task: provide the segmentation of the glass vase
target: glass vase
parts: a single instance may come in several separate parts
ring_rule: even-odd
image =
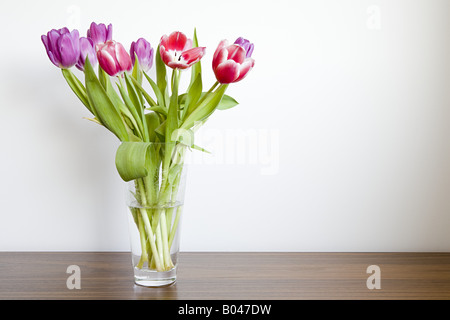
[[[171,285],[176,281],[180,240],[180,230],[186,181],[186,166],[184,162],[184,155],[186,147],[182,145],[155,144],[148,152],[158,153],[156,158],[151,153],[148,160],[153,162],[149,167],[149,174],[145,177],[127,182],[126,189],[126,204],[128,208],[128,220],[131,249],[131,259],[133,268],[135,284],[147,287],[158,287]]]

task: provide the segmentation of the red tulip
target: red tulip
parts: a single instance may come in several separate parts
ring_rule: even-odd
[[[102,69],[111,76],[114,76],[122,72],[131,70],[133,65],[130,56],[123,46],[123,45],[113,40],[109,40],[104,43],[98,44],[96,46],[97,55],[98,61]]]
[[[160,54],[163,61],[166,65],[173,69],[186,69],[193,65],[201,59],[205,53],[205,47],[200,47],[192,48],[192,40],[187,38],[186,35],[180,32],[174,32],[168,36],[164,35],[161,39],[160,44]]]
[[[237,40],[235,44],[229,45],[227,40],[221,41],[216,50],[213,57],[213,68],[217,81],[223,84],[235,83],[243,79],[253,67],[255,62],[253,58],[250,57],[253,50],[253,45],[247,45],[243,46],[241,42]]]

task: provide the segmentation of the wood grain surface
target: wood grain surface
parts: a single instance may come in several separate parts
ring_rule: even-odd
[[[107,299],[203,299],[274,300],[327,299],[450,299],[450,253],[190,253],[181,253],[177,281],[174,285],[164,288],[147,288],[134,285],[130,255],[126,252],[0,252],[0,299],[82,299],[86,300]],[[65,282],[69,276],[66,272],[68,265],[79,265],[81,272],[81,289],[68,290]],[[369,265],[378,265],[381,270],[381,289],[369,290],[365,284],[370,275],[366,272]]]

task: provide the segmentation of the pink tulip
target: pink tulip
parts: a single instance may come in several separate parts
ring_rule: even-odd
[[[97,55],[98,61],[102,69],[111,76],[114,76],[122,72],[126,71],[130,71],[132,68],[132,64],[131,57],[125,49],[122,44],[112,40],[109,40],[104,43],[98,44],[96,46]]]
[[[229,45],[227,39],[220,42],[213,56],[213,70],[218,82],[224,84],[234,83],[243,79],[254,66],[255,61],[251,56],[254,46],[244,39],[240,38],[233,44]]]
[[[160,44],[160,54],[163,61],[166,65],[173,69],[186,69],[193,65],[201,59],[205,53],[205,47],[200,47],[192,48],[192,40],[187,38],[186,35],[180,32],[174,32],[168,36],[164,35],[161,39]]]

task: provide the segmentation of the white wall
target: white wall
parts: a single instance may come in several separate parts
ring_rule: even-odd
[[[0,169],[0,250],[128,250],[128,234],[122,182],[115,169],[114,158],[118,142],[110,133],[81,118],[89,115],[67,86],[60,72],[47,58],[40,36],[53,28],[78,28],[83,35],[91,21],[114,24],[114,37],[128,48],[131,42],[142,35],[156,47],[161,35],[180,30],[190,34],[196,26],[201,44],[207,46],[207,55],[203,60],[205,82],[212,83],[211,58],[218,41],[243,36],[255,42],[256,67],[244,81],[231,87],[228,92],[242,104],[234,109],[217,113],[199,133],[197,142],[215,153],[211,157],[195,154],[189,171],[182,239],[182,251],[216,250],[251,251],[450,251],[450,67],[449,24],[450,1],[408,0],[236,1],[129,1],[27,1],[1,2],[0,15],[1,44],[0,57],[0,128],[1,146]]]

